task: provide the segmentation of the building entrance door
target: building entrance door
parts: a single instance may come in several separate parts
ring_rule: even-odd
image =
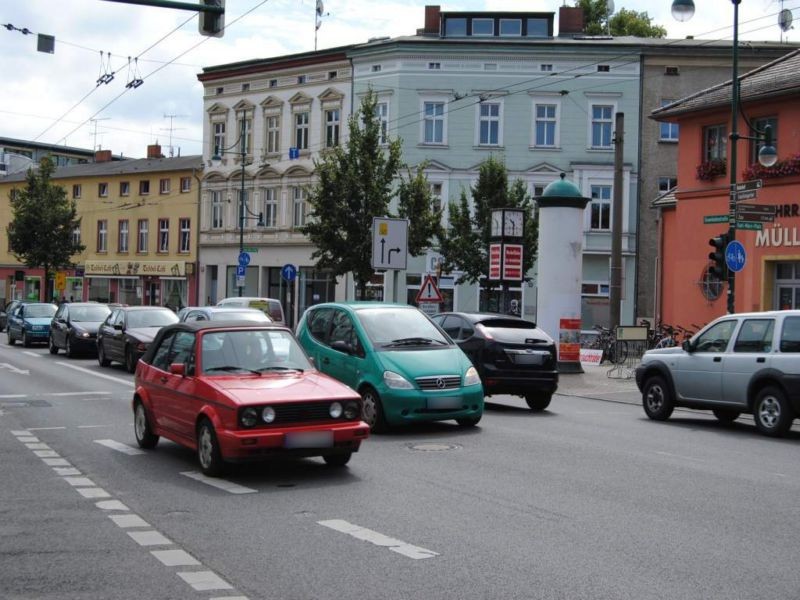
[[[794,262],[786,262],[776,264],[775,291],[775,305],[773,308],[779,310],[796,309],[800,308],[800,263]]]

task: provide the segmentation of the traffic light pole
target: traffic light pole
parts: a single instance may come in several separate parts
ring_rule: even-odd
[[[740,0],[732,0],[734,12],[732,51],[732,90],[731,109],[732,117],[730,139],[730,179],[728,244],[736,239],[736,204],[738,199],[737,186],[737,173],[738,119],[739,89],[738,66],[738,13]],[[727,295],[727,311],[730,315],[735,312],[735,272],[731,269],[727,269],[728,290]]]

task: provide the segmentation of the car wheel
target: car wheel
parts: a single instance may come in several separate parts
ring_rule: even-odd
[[[776,387],[768,386],[759,391],[756,397],[753,412],[756,427],[762,434],[773,437],[780,437],[786,434],[791,427],[794,416],[782,390]]]
[[[23,331],[22,336],[22,343],[24,347],[29,347],[32,345],[31,344],[30,340],[26,331]]]
[[[528,405],[531,410],[544,410],[548,408],[552,398],[552,394],[531,393],[525,395],[525,399]]]
[[[725,423],[731,423],[737,419],[740,416],[741,412],[739,411],[728,409],[714,409],[712,412],[719,421]]]
[[[328,466],[335,467],[342,467],[346,465],[351,459],[352,453],[348,452],[343,454],[324,455],[323,459]]]
[[[51,334],[49,338],[49,352],[54,355],[58,353],[58,348],[55,343],[52,334]]]
[[[201,469],[206,476],[215,477],[222,475],[224,471],[224,464],[215,432],[212,423],[207,419],[203,419],[200,423],[197,429],[197,454]]]
[[[133,350],[130,346],[126,348],[125,355],[125,364],[126,368],[129,373],[135,373],[137,360]]]
[[[361,393],[363,409],[363,420],[369,425],[372,432],[379,433],[387,431],[388,427],[379,395],[373,388],[367,386],[362,389]]]
[[[646,380],[643,390],[643,407],[645,412],[650,419],[662,421],[668,419],[671,415],[674,409],[674,403],[671,392],[665,380],[659,376],[653,376]]]
[[[66,357],[71,358],[75,355],[74,354],[72,346],[69,335],[68,334],[65,340],[65,348],[64,352]]]
[[[477,415],[479,416],[459,418],[455,420],[459,426],[467,428],[476,426],[481,420],[481,415]]]
[[[9,327],[7,330],[7,344],[12,346],[15,345],[15,340]]]
[[[98,362],[101,367],[107,367],[112,363],[106,356],[104,347],[102,343],[98,343]]]
[[[134,430],[137,443],[141,448],[147,449],[151,449],[155,447],[159,440],[159,436],[152,433],[152,429],[144,406],[141,401],[137,401],[134,410]]]

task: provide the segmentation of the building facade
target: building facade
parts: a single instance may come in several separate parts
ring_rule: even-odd
[[[63,271],[50,289],[55,289],[59,298],[143,305],[166,305],[176,308],[197,303],[197,267],[196,248],[200,183],[202,168],[200,156],[163,158],[158,145],[148,147],[148,159],[110,161],[110,151],[98,151],[95,162],[58,168],[51,177],[52,182],[64,188],[68,198],[76,200],[80,228],[73,233],[85,247],[85,252],[73,258],[74,268]],[[0,299],[51,300],[45,297],[47,287],[42,269],[29,269],[20,263],[10,251],[6,229],[0,230]],[[6,199],[17,190],[24,188],[26,175],[20,172],[0,180],[0,197]],[[0,221],[7,223],[14,219],[9,202],[0,202]]]

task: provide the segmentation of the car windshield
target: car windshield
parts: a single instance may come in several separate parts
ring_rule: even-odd
[[[129,311],[127,319],[127,328],[160,327],[178,322],[178,318],[175,313],[168,309],[163,310]]]
[[[290,332],[282,330],[248,329],[247,330],[217,331],[205,333],[202,338],[201,364],[203,373],[213,375],[223,375],[233,373],[253,373],[261,375],[268,373],[305,371],[312,367],[304,352]]]
[[[108,307],[101,305],[91,306],[70,307],[70,317],[73,322],[103,322],[108,315],[110,311]]]
[[[270,320],[262,311],[256,311],[244,310],[242,311],[227,311],[211,312],[210,315],[211,319],[217,321],[224,321],[241,320],[259,322],[270,322]]]
[[[55,305],[47,304],[32,304],[26,306],[24,310],[24,318],[44,318],[48,317],[52,318],[56,314],[57,308]]]
[[[356,313],[367,334],[375,345],[389,347],[414,346],[437,346],[450,345],[450,343],[425,315],[416,309],[412,308],[402,308],[389,307],[379,308],[360,309]]]

